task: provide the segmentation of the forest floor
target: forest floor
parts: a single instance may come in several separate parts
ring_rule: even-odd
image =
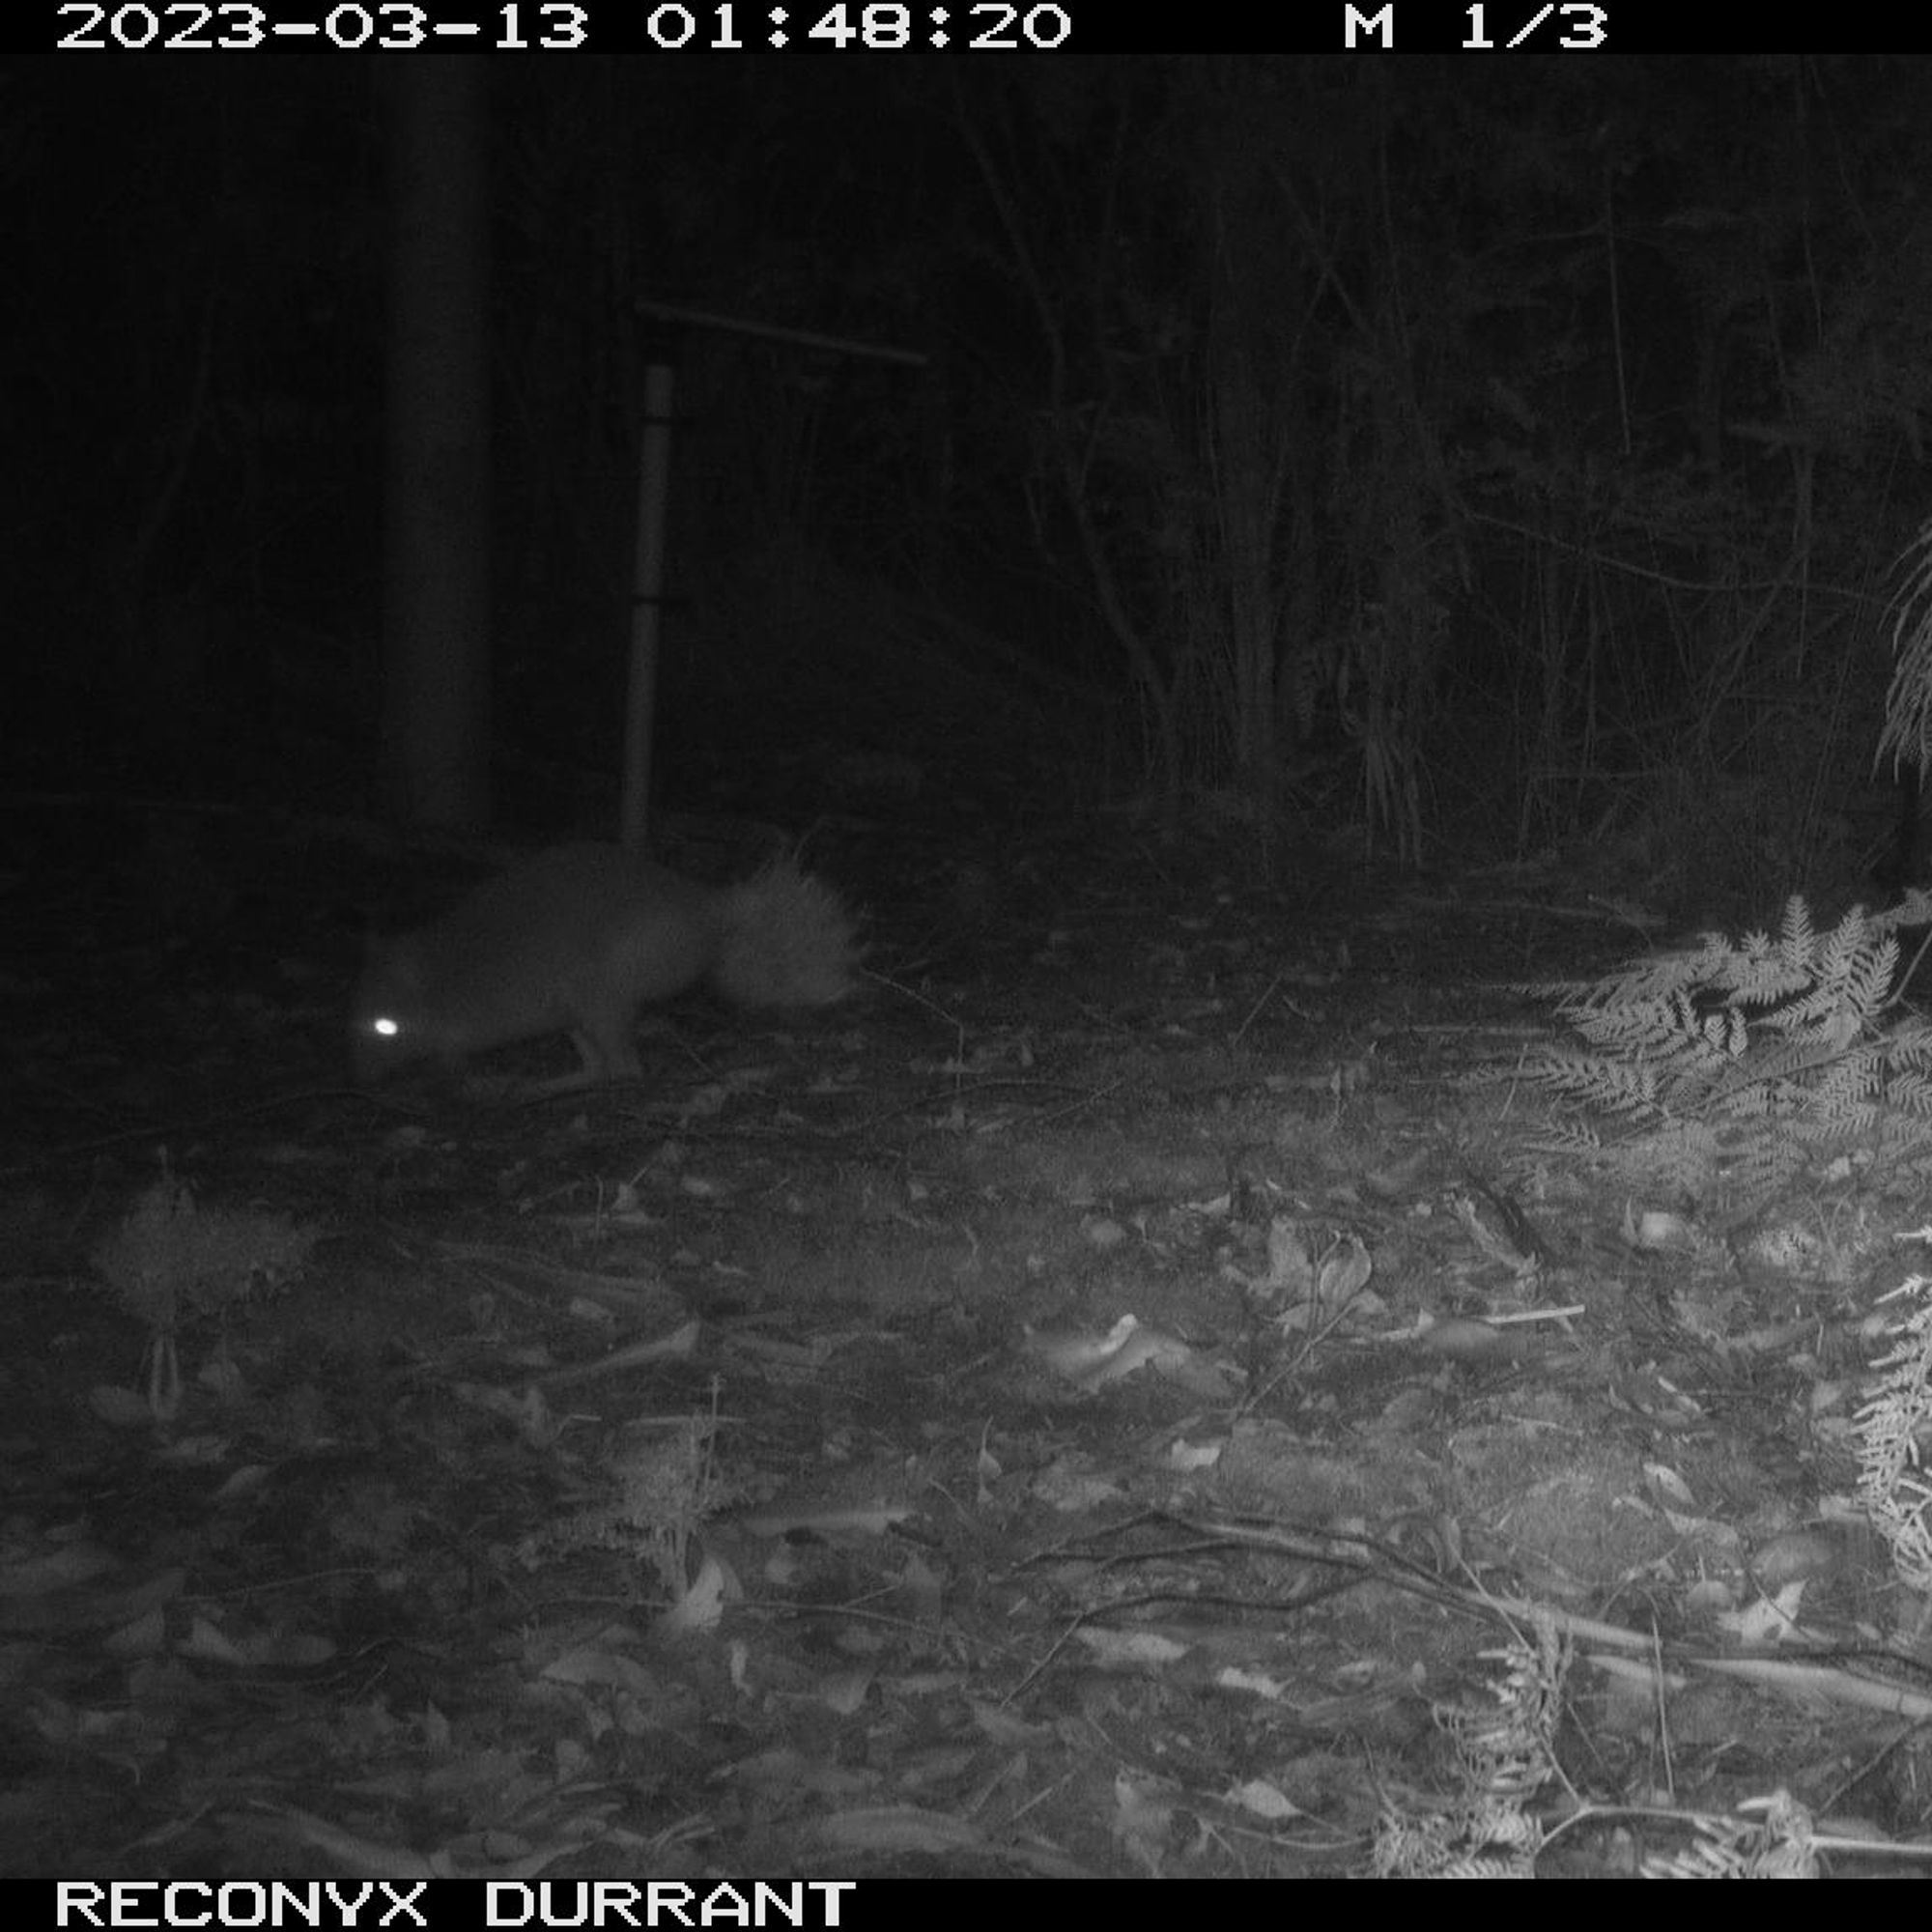
[[[1813,1163],[1746,1218],[1603,1166],[1605,1128],[1534,1074],[1563,1026],[1543,981],[1594,977],[1658,942],[1649,923],[1558,866],[1412,877],[1355,866],[1267,892],[1219,878],[1211,852],[1127,836],[996,864],[868,911],[872,979],[851,1007],[777,1025],[688,999],[649,1017],[642,1085],[495,1106],[421,1084],[357,1094],[331,1067],[349,965],[322,944],[183,944],[122,951],[74,924],[70,978],[21,969],[43,1015],[22,1037],[5,1180],[0,1871],[108,1878],[618,1881],[715,1885],[937,1876],[1273,1877],[1459,1871],[1892,1870],[1932,1849],[1932,1577],[1912,1588],[1860,1482],[1871,1375],[1903,1331],[1923,1178],[1842,1155]]]

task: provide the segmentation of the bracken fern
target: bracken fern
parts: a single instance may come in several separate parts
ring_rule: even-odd
[[[1690,947],[1638,960],[1599,981],[1548,983],[1529,989],[1552,1000],[1584,1043],[1553,1046],[1529,1065],[1531,1076],[1617,1122],[1597,1157],[1620,1183],[1649,1189],[1664,1186],[1700,1203],[1746,1213],[1762,1205],[1801,1172],[1840,1154],[1865,1150],[1896,1166],[1932,1163],[1932,1026],[1896,1005],[1901,928],[1932,922],[1932,895],[1917,892],[1896,909],[1872,915],[1856,908],[1828,931],[1818,931],[1803,897],[1789,899],[1778,933],[1705,934]]]

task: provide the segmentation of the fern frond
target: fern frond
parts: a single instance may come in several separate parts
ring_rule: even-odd
[[[1932,1026],[1915,1017],[1886,1026],[1901,966],[1900,920],[1856,908],[1827,931],[1818,931],[1806,901],[1796,895],[1787,902],[1776,936],[1755,931],[1735,942],[1714,931],[1679,951],[1634,962],[1591,985],[1564,984],[1556,1008],[1583,1041],[1583,1050],[1554,1048],[1526,1069],[1564,1096],[1621,1121],[1627,1135],[1603,1159],[1624,1179],[1649,1172],[1700,1198],[1716,1186],[1751,1208],[1790,1182],[1808,1163],[1862,1141],[1884,1141],[1892,1156],[1932,1155]],[[1932,895],[1920,894],[1923,919],[1932,922]]]

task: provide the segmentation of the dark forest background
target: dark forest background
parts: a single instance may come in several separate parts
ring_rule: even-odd
[[[1932,381],[1932,66],[1916,59],[1461,60],[1205,58],[840,60],[497,60],[490,70],[496,727],[503,816],[548,831],[606,809],[618,749],[647,300],[923,355],[923,366],[698,329],[682,331],[659,787],[674,803],[734,781],[822,810],[827,789],[913,759],[921,784],[1063,793],[1067,810],[1137,798],[1172,826],[1208,808],[1263,877],[1321,838],[1415,863],[1465,852],[1613,851],[1684,892],[1771,895],[1879,862],[1891,808],[1873,761],[1889,678],[1888,573],[1932,513],[1923,437]],[[0,565],[8,588],[10,785],[345,817],[367,810],[381,689],[386,79],[374,60],[313,58],[16,63],[0,75],[7,439]]]

